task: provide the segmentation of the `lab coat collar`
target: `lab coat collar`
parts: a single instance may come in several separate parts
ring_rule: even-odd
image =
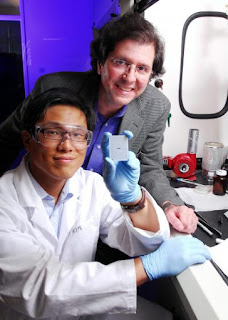
[[[41,198],[40,200],[38,196],[37,198],[37,193],[27,172],[26,167],[26,163],[28,160],[29,155],[27,153],[22,160],[19,166],[15,171],[14,181],[15,187],[16,191],[17,189],[18,198],[20,205],[24,208],[28,207],[32,208],[39,207],[42,203]]]
[[[16,169],[14,179],[15,187],[18,193],[18,197],[20,205],[23,207],[29,207],[33,208],[39,206],[43,203],[41,198],[37,196],[37,192],[34,187],[32,182],[26,169],[26,163],[28,160],[29,155],[27,154],[26,154],[18,168]],[[84,184],[83,179],[78,179],[77,183],[77,187],[75,189],[75,177],[83,176],[83,170],[84,169],[80,168],[79,169],[75,174],[73,177],[68,180],[68,193],[72,193],[73,194],[77,197],[79,197],[80,192]],[[29,190],[31,192],[24,192],[25,190]]]
[[[64,205],[64,209],[63,209],[59,236],[57,249],[56,253],[58,256],[62,256],[61,255],[64,245],[66,239],[74,225],[76,225],[83,211],[83,204],[80,198],[80,196],[81,192],[85,185],[84,174],[84,170],[80,167],[73,177],[68,180],[69,184],[69,193],[73,193],[73,197],[68,200]]]
[[[59,241],[58,240],[50,220],[42,202],[42,200],[38,195],[29,176],[25,166],[28,156],[27,154],[23,159],[19,167],[15,171],[14,181],[15,187],[17,191],[19,204],[24,208],[27,213],[28,217],[32,224],[45,232],[48,232],[49,236],[49,239],[55,247],[61,248],[63,243],[65,240],[69,231],[72,227],[76,220],[80,210],[77,210],[73,203],[77,202],[77,208],[80,209],[81,204],[80,199],[80,193],[85,183],[83,178],[84,174],[82,168],[79,169],[72,178],[68,180],[69,182],[69,192],[74,194],[73,198],[76,197],[77,201],[71,201],[71,199],[65,203],[67,208],[68,206],[68,210],[64,209],[64,218],[62,223]]]

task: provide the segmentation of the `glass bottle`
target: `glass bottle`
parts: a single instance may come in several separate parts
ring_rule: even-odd
[[[207,181],[208,189],[209,191],[213,191],[213,184],[214,172],[212,171],[208,171],[207,176]]]
[[[226,193],[227,174],[226,170],[216,170],[216,174],[213,179],[213,193],[216,195],[225,195]]]

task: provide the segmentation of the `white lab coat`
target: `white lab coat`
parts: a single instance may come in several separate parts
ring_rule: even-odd
[[[17,169],[7,172],[0,180],[0,320],[26,320],[34,318],[41,319],[78,319],[80,315],[84,315],[104,313],[130,313],[136,311],[136,284],[134,264],[133,259],[116,262],[106,266],[94,261],[97,242],[100,235],[104,242],[123,251],[132,257],[149,252],[154,251],[164,239],[169,238],[169,227],[162,210],[155,203],[161,230],[155,234],[134,228],[127,214],[122,211],[119,204],[111,198],[102,178],[98,174],[79,169],[70,180],[70,191],[75,195],[65,203],[62,217],[59,240],[57,239],[54,230],[43,205],[42,201],[38,196],[28,175],[23,161]]]

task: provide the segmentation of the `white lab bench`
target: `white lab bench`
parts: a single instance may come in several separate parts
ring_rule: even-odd
[[[206,261],[206,263],[199,265],[192,266],[176,277],[177,282],[177,283],[173,282],[175,287],[178,283],[183,291],[187,301],[190,305],[193,312],[197,320],[228,320],[228,287],[214,267],[210,261]],[[186,304],[185,299],[182,299],[182,303]]]
[[[176,281],[172,282],[178,291],[178,285],[182,290],[185,297],[181,300],[183,304],[189,303],[194,315],[197,320],[228,320],[228,286],[217,271],[210,261],[207,261],[203,264],[192,266],[176,277]],[[201,210],[208,210],[208,202],[211,198],[216,197],[217,204],[223,201],[222,207],[228,205],[228,194],[223,197],[218,197],[211,194],[207,196],[202,196],[202,202],[197,199],[202,204]],[[189,194],[193,194],[193,189],[189,190]],[[192,199],[192,205],[195,205],[193,197]],[[222,208],[218,205],[218,209]],[[213,200],[213,205],[216,205]],[[216,207],[211,210],[216,210]],[[227,253],[227,260],[228,258],[228,251]]]
[[[146,295],[143,296],[150,300],[150,291],[153,298],[152,299],[173,312],[174,316],[174,320],[228,320],[228,286],[217,271],[210,261],[207,261],[203,264],[192,266],[176,277],[160,279],[156,282],[154,284],[151,282],[146,289]],[[227,200],[228,205],[228,194],[222,198],[218,197],[216,201]],[[173,229],[171,232],[173,236],[179,235]],[[205,205],[208,205],[207,197],[205,197]],[[192,190],[191,188],[188,194],[191,194]],[[209,195],[209,199],[213,196]],[[227,260],[228,258],[228,251],[227,253]],[[207,211],[208,207],[204,210]],[[214,211],[216,208],[212,208]]]
[[[150,300],[154,301],[173,312],[174,316],[174,320],[228,320],[228,286],[214,267],[209,260],[204,263],[205,264],[195,265],[190,267],[176,277],[172,277],[159,279],[146,284],[146,288],[141,289],[144,294],[139,294]]]

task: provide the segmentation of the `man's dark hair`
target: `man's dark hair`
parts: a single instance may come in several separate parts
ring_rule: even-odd
[[[165,71],[163,67],[164,59],[164,44],[162,40],[155,27],[148,21],[143,18],[140,14],[136,13],[127,13],[119,18],[112,20],[105,25],[99,32],[98,38],[91,42],[90,49],[91,60],[91,64],[93,72],[97,73],[97,62],[103,64],[104,64],[108,56],[114,49],[117,43],[124,40],[128,39],[133,40],[141,44],[146,44],[153,43],[155,47],[155,57],[153,65],[153,77],[155,77],[164,74]]]
[[[53,88],[35,97],[29,101],[26,112],[23,119],[23,129],[33,134],[35,125],[37,122],[43,119],[49,107],[57,105],[68,105],[73,106],[78,109],[82,111],[86,116],[87,124],[89,130],[93,130],[95,126],[95,118],[94,111],[83,103],[83,101],[74,95],[72,91],[66,88]]]

